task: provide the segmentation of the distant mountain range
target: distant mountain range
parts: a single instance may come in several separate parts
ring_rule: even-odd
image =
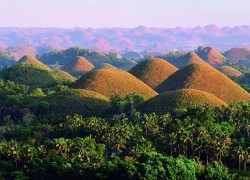
[[[0,28],[0,49],[8,49],[8,50],[17,54],[20,48],[15,48],[25,45],[25,48],[29,47],[31,52],[35,54],[40,54],[50,50],[51,49],[64,49],[75,46],[79,46],[92,49],[103,52],[111,52],[128,53],[127,56],[133,56],[132,52],[139,52],[144,55],[155,53],[165,53],[170,51],[193,50],[200,46],[212,46],[221,51],[225,51],[233,47],[250,47],[250,26],[223,27],[221,28],[215,25],[210,25],[202,27],[200,26],[192,28],[184,28],[180,27],[174,28],[149,28],[144,26],[140,26],[136,28],[103,28],[99,29],[87,28],[88,29],[79,28],[66,29],[58,28]]]

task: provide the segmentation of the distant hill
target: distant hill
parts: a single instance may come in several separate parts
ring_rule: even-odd
[[[187,54],[189,52],[183,51],[173,51],[171,52],[165,53],[161,55],[156,56],[156,57],[161,58],[165,60],[166,60],[172,64],[174,64],[177,59],[182,56]]]
[[[228,66],[222,66],[218,67],[218,70],[224,74],[225,75],[231,78],[234,77],[239,77],[243,75],[240,71],[232,67]]]
[[[43,63],[51,65],[52,64],[58,63],[58,64],[63,66],[70,62],[72,59],[78,56],[81,56],[85,58],[95,66],[99,66],[103,63],[108,63],[113,65],[119,68],[127,70],[134,66],[136,62],[129,60],[121,58],[116,54],[115,53],[111,53],[107,54],[89,49],[87,49],[79,47],[73,47],[68,49],[60,51],[56,50],[57,51],[52,51],[38,56],[38,57]]]
[[[124,62],[119,64],[119,65],[116,66],[119,67],[119,68],[127,71],[134,67],[136,64],[137,66],[137,62],[133,60],[128,60]]]
[[[194,50],[199,46],[205,45],[214,47],[221,51],[225,51],[233,47],[250,47],[249,37],[250,35],[250,26],[222,27],[221,28],[215,25],[208,25],[208,26],[188,28],[183,27],[169,28],[152,28],[141,26],[134,28],[100,28],[96,29],[92,28],[74,28],[70,29],[56,28],[0,28],[0,46],[5,48],[26,45],[37,48],[35,50],[40,52],[41,47],[51,47],[54,49],[65,49],[70,47],[79,46],[107,53],[116,51],[121,53],[128,58],[137,59],[141,56],[133,53],[149,52],[151,54],[155,52],[162,53],[169,51]]]
[[[111,69],[102,69],[94,71],[90,71],[90,72],[84,75],[78,80],[74,83],[72,85],[73,88],[78,89],[84,89],[94,91],[104,95],[104,96],[109,97],[113,95],[117,94],[121,96],[125,96],[131,93],[135,93],[136,94],[142,96],[146,99],[148,99],[157,95],[157,93],[144,83],[129,73],[123,70],[110,68]]]
[[[61,70],[63,70],[73,75],[81,75],[93,69],[95,66],[91,63],[85,58],[80,56],[76,56],[78,57],[73,58],[73,60],[72,60],[62,67]]]
[[[4,50],[0,50],[0,69],[4,68],[5,67],[11,66],[11,65],[15,64],[16,61],[15,61],[14,57],[11,57],[8,53],[8,52]]]
[[[64,117],[68,115],[72,115],[79,114],[83,115],[84,117],[93,116],[99,116],[104,115],[106,111],[110,106],[108,100],[109,99],[104,96],[92,91],[78,89],[78,90],[74,89],[70,89],[68,90],[62,91],[40,99],[36,104],[40,102],[46,101],[49,105],[50,107],[47,113],[51,115],[52,114],[56,114],[56,116]]]
[[[199,63],[206,64],[206,62],[204,62],[204,60],[200,58],[197,54],[193,52],[190,52],[186,54],[181,56],[174,61],[173,62],[174,65],[180,69],[188,65],[195,63]]]
[[[126,52],[122,54],[123,57],[129,59],[138,60],[143,58],[144,57],[141,53],[137,52],[129,51],[130,52]]]
[[[12,66],[4,69],[0,72],[0,77],[4,79],[5,80],[10,80],[20,84],[28,85],[32,88],[54,86],[52,85],[62,84],[70,82],[74,82],[75,78],[65,72],[59,71],[53,71],[48,67],[34,57],[30,56],[25,56],[19,60],[18,64]]]
[[[235,63],[239,61],[239,60],[243,60],[248,56],[250,56],[250,48],[233,48],[229,50],[224,53],[225,57],[226,57],[231,61]]]
[[[194,89],[181,89],[179,90],[175,90],[163,93],[155,97],[150,99],[143,104],[142,107],[142,111],[144,112],[151,113],[153,112],[163,114],[178,108],[183,108],[191,106],[197,104],[206,104],[214,106],[227,106],[227,104],[213,95],[206,92]]]
[[[36,56],[37,52],[36,48],[35,46],[27,45],[22,45],[12,46],[11,44],[11,46],[7,48],[7,50],[10,56],[11,56],[12,58],[13,56],[16,61],[20,59],[22,57],[26,55],[35,56]],[[19,39],[17,38],[17,40],[21,40]],[[29,44],[28,42],[27,44]]]
[[[242,88],[227,77],[211,66],[202,64],[191,64],[178,71],[173,74],[157,87],[156,86],[156,91],[160,93],[180,89],[195,89],[207,92],[213,95],[226,102],[233,102],[250,101],[250,94],[244,90]]]
[[[227,60],[228,59],[219,52],[219,51],[212,47],[200,47],[194,52],[196,52],[198,56],[199,56],[205,61],[209,64],[215,66],[221,65],[222,64],[226,62]]]
[[[149,86],[154,89],[157,86],[162,82],[168,77],[172,74],[178,70],[176,67],[164,60],[159,58],[150,58],[146,60],[141,62],[130,70],[129,73],[130,73],[142,81]]]

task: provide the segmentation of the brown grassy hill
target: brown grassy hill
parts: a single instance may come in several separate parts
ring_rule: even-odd
[[[192,52],[191,52],[189,53],[188,53],[184,55],[181,56],[174,61],[173,64],[180,69],[188,65],[195,63],[200,63],[205,64],[206,62],[199,57],[196,53]]]
[[[147,99],[155,96],[158,94],[144,83],[129,73],[125,71],[119,69],[115,69],[109,68],[111,69],[101,69],[96,71],[92,71],[84,75],[72,85],[73,88],[80,89],[85,89],[97,92],[106,96],[106,97],[110,97],[111,95],[118,94],[122,96],[126,96],[130,93],[134,93],[138,95],[140,95]]]
[[[50,71],[51,71],[51,69],[40,61],[34,57],[29,55],[26,55],[22,57],[18,62],[20,64],[25,66],[29,66],[30,65],[36,68],[45,70]]]
[[[85,58],[80,56],[78,56],[72,60],[62,67],[61,70],[68,72],[71,74],[82,74],[87,72],[93,69],[95,66]]]
[[[233,48],[229,50],[224,53],[225,57],[227,57],[230,61],[237,62],[240,60],[244,59],[248,56],[250,56],[250,48]]]
[[[196,51],[197,55],[198,55],[205,61],[209,64],[215,66],[223,64],[226,60],[227,62],[227,58],[223,55],[217,50],[211,47],[201,47]]]
[[[173,110],[177,108],[183,108],[197,104],[208,104],[214,106],[227,106],[227,104],[223,101],[216,97],[206,92],[194,89],[179,89],[181,90],[177,90],[166,92],[148,100],[142,106],[142,111],[145,112],[150,113],[154,112],[158,113],[163,114],[169,111]]]
[[[80,114],[86,117],[87,116],[99,116],[103,115],[110,106],[109,101],[108,103],[108,98],[95,92],[90,91],[86,90],[77,89],[70,89],[68,90],[62,91],[41,99],[38,101],[44,101],[48,102],[50,106],[49,111],[48,113],[52,114],[56,114],[56,116],[60,116],[65,117],[63,116],[69,115]]]
[[[218,70],[224,74],[225,75],[231,78],[234,77],[239,77],[243,75],[241,72],[234,68],[229,66],[222,66],[218,67]]]
[[[202,64],[192,64],[187,66],[173,74],[155,89],[157,92],[162,93],[168,91],[179,89],[196,89],[210,93],[222,100],[226,102],[231,102],[250,101],[250,94],[244,90],[239,86],[227,77],[211,66]]]
[[[100,65],[95,67],[93,70],[105,69],[112,68],[116,69],[116,67],[108,63],[103,63]]]
[[[139,79],[152,88],[154,88],[164,81],[165,79],[178,70],[176,67],[164,60],[159,58],[150,58],[138,64],[129,71],[130,73]]]

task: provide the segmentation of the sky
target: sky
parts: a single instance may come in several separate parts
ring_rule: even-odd
[[[75,27],[90,28],[88,27],[97,28],[118,27],[131,28],[143,25],[149,27],[175,27],[179,26],[186,27],[194,27],[200,25],[202,26],[210,24],[215,24],[221,27],[224,26],[250,25],[250,0],[2,0],[0,7],[0,27],[52,27],[71,28]]]

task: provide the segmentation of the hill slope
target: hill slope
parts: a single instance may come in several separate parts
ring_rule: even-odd
[[[95,66],[91,63],[85,58],[80,56],[78,56],[73,59],[73,60],[69,62],[60,69],[63,70],[71,74],[76,75],[83,74],[93,69]]]
[[[194,63],[198,63],[205,64],[206,62],[199,57],[196,53],[191,52],[189,53],[188,53],[184,55],[181,56],[174,61],[173,64],[180,69],[186,66]]]
[[[226,60],[227,62],[227,58],[220,53],[219,51],[214,48],[210,47],[200,47],[196,52],[198,56],[199,56],[205,61],[209,64],[215,66],[223,64]]]
[[[52,85],[62,84],[75,81],[75,78],[73,77],[67,73],[62,71],[53,71],[48,67],[35,58],[30,56],[25,56],[18,62],[19,63],[8,68],[3,69],[0,73],[0,77],[4,79],[5,80],[10,80],[20,84],[23,84],[31,87],[32,88],[43,87],[54,86]]]
[[[85,117],[87,116],[91,116],[95,115],[99,116],[103,115],[110,106],[107,98],[104,96],[92,91],[78,89],[78,90],[74,89],[70,89],[68,90],[62,91],[41,99],[38,101],[45,101],[49,103],[50,107],[48,113],[52,114],[56,114],[56,116],[60,116],[64,117],[67,115],[81,114]]]
[[[242,60],[246,58],[248,56],[250,56],[250,48],[233,48],[229,50],[224,53],[225,57],[226,57],[231,61],[236,63],[237,62],[240,60]]]
[[[136,77],[142,81],[149,86],[149,87],[154,88],[160,84],[162,82],[168,77],[172,74],[178,70],[176,67],[164,60],[159,58],[150,58],[140,63],[131,69],[129,72]]]
[[[147,99],[155,96],[157,93],[141,81],[129,73],[125,71],[118,69],[99,69],[101,70],[92,71],[84,75],[71,86],[74,88],[79,89],[84,89],[94,91],[109,97],[112,95],[117,94],[124,96],[128,95],[130,93],[134,93],[142,96]]]
[[[217,68],[219,69],[218,70],[225,75],[231,78],[232,77],[239,77],[243,75],[241,72],[234,68],[229,66],[221,66]]]
[[[179,89],[196,89],[210,93],[222,100],[226,102],[235,102],[246,101],[250,100],[250,94],[244,90],[239,86],[227,77],[211,66],[202,64],[192,64],[187,66],[173,74],[155,89],[157,92],[162,93],[168,91]]]
[[[97,66],[92,70],[106,69],[111,68],[118,69],[116,67],[108,63],[103,63],[98,66]]]
[[[197,104],[208,104],[214,106],[222,106],[222,105],[226,106],[227,104],[221,100],[214,96],[206,92],[194,89],[179,89],[181,90],[177,90],[166,92],[146,101],[142,106],[142,111],[149,113],[155,112],[158,113],[163,114],[169,111],[173,110],[177,108],[182,108],[190,106]]]
[[[51,69],[36,58],[32,56],[28,55],[26,55],[22,57],[18,62],[18,63],[26,66],[30,66],[40,69],[50,71]]]
[[[57,70],[52,73],[54,78],[58,81],[61,82],[61,81],[65,81],[65,80],[70,82],[74,82],[76,79],[75,77],[68,73],[62,70]]]

